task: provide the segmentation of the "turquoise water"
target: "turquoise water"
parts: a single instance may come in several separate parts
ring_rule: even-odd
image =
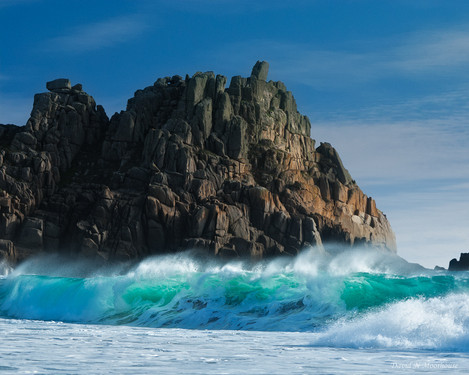
[[[403,348],[441,350],[469,351],[469,274],[426,270],[388,254],[366,251],[346,252],[333,256],[312,249],[293,259],[280,259],[254,264],[243,262],[218,263],[193,253],[163,256],[146,260],[137,265],[97,269],[85,263],[69,262],[50,257],[31,260],[0,280],[0,318],[67,322],[71,323],[117,325],[159,328],[295,332],[312,332],[311,345],[315,346],[361,348]]]

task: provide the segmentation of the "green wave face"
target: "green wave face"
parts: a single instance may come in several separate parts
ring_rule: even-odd
[[[369,262],[364,265],[340,272],[344,267],[335,259],[323,258],[311,254],[292,261],[272,261],[253,266],[241,263],[221,264],[207,264],[188,255],[178,257],[165,257],[148,260],[125,272],[101,273],[78,277],[71,277],[72,272],[49,272],[49,275],[33,274],[27,267],[0,280],[0,316],[10,318],[53,320],[84,323],[121,324],[155,327],[170,327],[204,329],[240,329],[296,331],[315,331],[322,330],[333,322],[351,316],[362,315],[406,300],[415,299],[423,300],[442,297],[455,293],[467,294],[469,290],[469,279],[465,273],[455,274],[430,271],[402,272],[388,259]],[[389,264],[393,264],[394,270],[389,271]],[[351,264],[346,258],[343,264]]]
[[[457,279],[452,275],[416,276],[405,276],[362,273],[358,273],[347,277],[344,281],[344,287],[340,297],[345,303],[348,310],[353,309],[364,310],[413,297],[422,298],[428,298],[442,296],[450,292],[469,291],[469,284],[467,279]]]

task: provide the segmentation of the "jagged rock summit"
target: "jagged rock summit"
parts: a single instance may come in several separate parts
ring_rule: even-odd
[[[268,66],[267,62],[257,62],[249,78],[234,76],[226,89],[226,77],[209,72],[197,73],[191,77],[172,76],[158,79],[154,85],[138,91],[128,102],[126,110],[116,114],[109,120],[104,111],[79,85],[72,86],[68,79],[60,79],[47,83],[48,92],[36,95],[30,119],[24,127],[0,126],[1,143],[0,166],[0,254],[13,261],[44,251],[71,253],[106,260],[139,258],[152,254],[200,248],[219,256],[245,256],[256,258],[285,254],[294,255],[304,247],[330,241],[351,244],[370,244],[395,251],[395,239],[389,223],[372,198],[362,192],[343,165],[337,152],[328,142],[316,147],[310,136],[310,120],[298,112],[294,98],[282,82],[267,82]]]

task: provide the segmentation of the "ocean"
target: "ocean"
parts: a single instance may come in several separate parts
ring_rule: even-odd
[[[156,256],[137,263],[99,267],[85,260],[73,260],[51,255],[31,259],[12,270],[3,264],[0,282],[0,373],[119,374],[342,374],[447,373],[469,373],[469,272],[453,272],[428,270],[388,253],[370,249],[344,250],[337,247],[325,252],[317,248],[308,249],[295,258],[280,258],[259,262],[235,260],[224,262],[214,260],[196,252]]]

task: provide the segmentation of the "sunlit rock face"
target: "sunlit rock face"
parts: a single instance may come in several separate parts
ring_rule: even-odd
[[[282,82],[267,82],[268,66],[267,62],[257,62],[249,78],[233,77],[227,88],[227,77],[209,72],[183,77],[176,76],[157,79],[154,85],[138,91],[128,102],[127,109],[116,114],[109,120],[104,111],[79,85],[72,86],[66,78],[46,83],[49,92],[36,95],[30,119],[24,128],[1,126],[0,183],[0,252],[10,259],[21,259],[42,251],[55,251],[78,254],[103,260],[140,258],[151,254],[201,248],[217,256],[261,258],[278,255],[296,255],[302,248],[330,241],[349,244],[369,244],[395,252],[395,239],[389,223],[372,198],[363,193],[345,168],[336,150],[328,142],[315,147],[309,119],[298,112],[294,98]]]

